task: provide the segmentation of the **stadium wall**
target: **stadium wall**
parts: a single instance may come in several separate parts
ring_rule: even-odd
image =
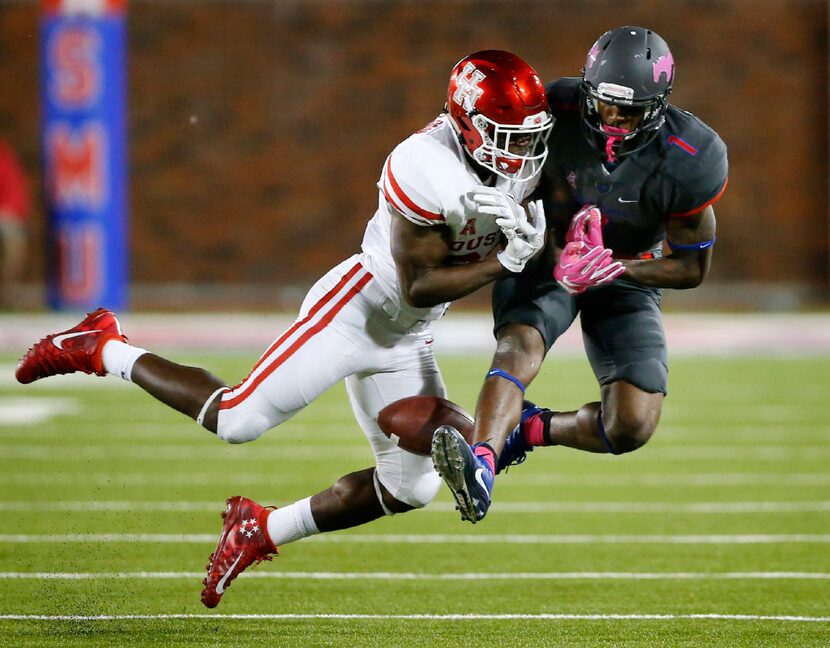
[[[507,2],[464,0],[291,0],[265,1],[131,0],[129,20],[129,78],[130,194],[133,305],[137,308],[294,308],[306,287],[326,269],[358,248],[363,228],[377,202],[375,183],[385,156],[398,141],[430,120],[442,107],[449,69],[464,53],[490,47],[514,50],[533,63],[545,80],[578,73],[589,45],[605,29],[625,23],[649,25],[668,39],[678,65],[673,102],[705,119],[730,145],[730,187],[717,209],[720,232],[710,282],[702,289],[672,295],[666,303],[679,307],[800,308],[828,303],[828,3],[818,0],[646,0],[637,2],[530,0]],[[37,192],[41,191],[38,112],[38,3],[21,0],[0,2],[0,133],[20,152]],[[42,307],[44,217],[42,208],[32,218],[31,307]]]

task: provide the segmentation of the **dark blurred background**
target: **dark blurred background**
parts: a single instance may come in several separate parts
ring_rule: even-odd
[[[304,290],[329,267],[357,250],[365,224],[375,211],[380,167],[392,147],[441,111],[451,66],[466,53],[485,48],[511,49],[529,61],[545,80],[578,74],[589,46],[607,29],[625,24],[641,24],[659,32],[672,48],[677,66],[673,103],[696,114],[721,134],[729,147],[730,185],[716,209],[719,229],[712,274],[703,288],[667,294],[666,308],[773,310],[824,308],[830,300],[828,249],[828,3],[823,0],[659,0],[648,1],[320,0],[131,0],[129,8],[129,127],[132,308],[137,309],[295,309]],[[0,2],[0,132],[19,152],[37,197],[41,193],[39,125],[39,4],[33,0]],[[23,308],[43,309],[45,209],[36,201],[31,227],[32,248]],[[487,307],[487,294],[466,300],[469,307]]]

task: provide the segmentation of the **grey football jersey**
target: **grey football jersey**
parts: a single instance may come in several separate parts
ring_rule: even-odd
[[[641,150],[628,155],[611,171],[606,169],[601,155],[590,143],[580,117],[579,104],[579,78],[562,78],[546,86],[548,99],[556,120],[549,142],[549,155],[544,168],[545,186],[559,188],[557,195],[567,194],[571,203],[567,207],[571,214],[585,204],[597,204],[603,215],[603,234],[605,245],[614,250],[616,256],[635,256],[640,253],[659,250],[665,235],[666,217],[690,215],[698,212],[719,198],[726,186],[728,171],[726,147],[717,133],[692,114],[669,105],[665,121],[654,140]]]

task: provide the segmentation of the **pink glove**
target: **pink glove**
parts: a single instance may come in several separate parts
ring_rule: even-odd
[[[604,247],[602,236],[601,223],[601,211],[594,205],[584,205],[572,218],[569,228],[566,234],[566,243],[583,241],[591,248],[598,246]]]
[[[561,286],[571,294],[581,294],[590,287],[603,284],[611,281],[621,274],[625,269],[622,263],[612,259],[613,251],[600,245],[592,247],[581,241],[576,241],[566,244],[559,261],[554,270],[553,276]]]

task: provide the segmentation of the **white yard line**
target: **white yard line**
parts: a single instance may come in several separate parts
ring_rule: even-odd
[[[565,572],[443,573],[438,574],[403,572],[301,572],[254,571],[241,574],[238,578],[247,579],[309,580],[369,580],[392,581],[498,581],[521,580],[682,580],[830,580],[830,573],[820,572],[732,572],[717,573],[697,572]],[[0,580],[189,580],[204,578],[204,572],[142,572],[0,572]]]
[[[518,470],[508,472],[499,482],[499,490],[516,487],[524,489],[529,486],[600,487],[618,486],[693,487],[742,487],[759,486],[782,487],[819,487],[830,486],[830,471],[812,472],[683,473],[677,472],[663,473],[602,475],[591,473],[574,473],[570,472],[533,474]],[[90,465],[83,473],[83,483],[93,485],[142,487],[149,486],[211,486],[216,484],[216,474],[211,472],[165,473],[132,473],[95,471]],[[57,471],[37,472],[0,473],[0,485],[18,487],[22,485],[33,486],[78,487],[79,473]],[[271,485],[277,490],[285,484],[308,483],[308,472],[281,468],[272,472],[241,472],[228,479],[234,489],[252,485]]]
[[[359,534],[343,533],[307,537],[304,542],[316,542],[346,544],[670,544],[711,544],[715,545],[744,544],[780,544],[803,543],[830,544],[830,534],[788,534],[678,535],[574,534],[568,535],[524,534]],[[54,543],[188,543],[198,544],[216,543],[217,534],[196,534],[80,533],[76,534],[0,534],[0,543],[13,544]]]
[[[620,513],[641,514],[645,513],[678,514],[746,514],[769,513],[823,512],[830,511],[830,501],[774,502],[712,502],[690,503],[640,503],[608,502],[501,502],[495,501],[490,509],[502,513]],[[441,502],[430,505],[423,510],[438,512],[455,511],[455,504]]]
[[[205,460],[228,461],[274,461],[279,458],[309,461],[336,458],[371,458],[371,450],[366,444],[330,444],[322,445],[289,443],[273,449],[270,453],[254,452],[250,447],[243,450],[234,448],[215,439],[208,439],[211,443],[196,447],[188,444],[165,444],[162,449],[157,445],[95,445],[64,447],[30,444],[0,444],[0,458],[33,461],[152,460],[161,462]],[[711,461],[732,462],[739,460],[762,462],[819,461],[830,459],[830,444],[794,446],[782,445],[742,445],[653,447],[626,457],[627,462],[681,461],[687,463],[694,461]]]
[[[372,457],[371,450],[367,444],[353,445],[298,445],[290,443],[280,448],[274,448],[271,453],[256,452],[252,446],[240,451],[214,438],[206,438],[210,443],[197,447],[181,444],[118,446],[111,445],[60,447],[45,445],[0,445],[0,458],[33,461],[75,461],[79,462],[117,460],[141,460],[161,462],[178,461],[239,461],[248,463],[258,460],[274,461],[288,459],[308,461],[316,460],[327,461],[333,458],[367,459]]]
[[[333,614],[177,614],[93,615],[66,615],[8,614],[0,615],[0,620],[23,621],[114,621],[137,620],[187,620],[202,619],[214,621],[255,620],[373,620],[452,621],[509,620],[532,621],[607,621],[676,620],[776,621],[781,622],[797,622],[826,623],[830,622],[830,616],[759,615],[706,613],[696,614],[442,614]]]
[[[830,458],[830,445],[825,443],[812,445],[800,445],[796,447],[782,442],[781,444],[729,445],[722,445],[715,443],[709,443],[702,445],[686,445],[656,446],[628,455],[626,459],[635,459],[641,462],[664,461],[670,460],[687,462],[692,461],[733,461],[737,460],[773,462],[806,461]]]
[[[26,426],[40,424],[48,421],[56,416],[71,415],[79,415],[82,410],[79,400],[65,397],[21,397],[0,397],[0,426]]]
[[[500,488],[514,486],[578,485],[583,486],[672,486],[695,487],[796,486],[802,487],[830,485],[830,471],[817,472],[779,473],[775,472],[693,473],[658,473],[619,475],[604,475],[563,473],[559,474],[523,474],[517,470],[515,474],[507,473],[508,478],[502,480],[499,484]]]
[[[830,501],[768,502],[696,502],[692,503],[634,502],[502,502],[496,501],[491,508],[500,513],[612,513],[633,514],[664,513],[687,514],[742,514],[826,512],[830,511]],[[124,511],[159,512],[217,512],[223,510],[223,504],[220,500],[208,501],[112,501],[97,500],[79,501],[52,501],[45,502],[11,501],[0,501],[0,512],[101,512]],[[454,511],[455,505],[449,502],[435,502],[424,508],[420,514],[424,512],[444,513]]]

